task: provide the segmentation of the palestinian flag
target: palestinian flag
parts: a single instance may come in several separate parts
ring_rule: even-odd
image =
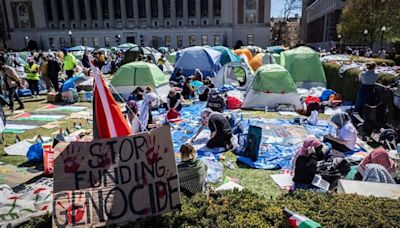
[[[299,214],[293,212],[286,208],[283,211],[283,212],[287,218],[290,225],[294,228],[318,228],[322,227],[320,224],[306,217]]]

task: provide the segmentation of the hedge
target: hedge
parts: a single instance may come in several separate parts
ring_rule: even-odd
[[[398,227],[400,223],[400,200],[396,200],[384,198],[366,197],[354,195],[316,193],[309,191],[300,191],[293,194],[286,194],[274,200],[261,197],[254,193],[247,191],[241,192],[226,192],[222,194],[212,193],[208,199],[205,195],[198,194],[191,199],[183,197],[183,204],[180,211],[173,212],[139,221],[135,223],[129,223],[123,227],[240,227],[288,227],[287,221],[281,210],[286,207],[293,211],[304,215],[318,222],[324,227]],[[36,223],[25,224],[25,227],[38,227],[50,224],[50,217],[48,216]]]
[[[365,63],[370,62],[374,62],[378,65],[381,65],[386,64],[388,66],[393,66],[395,65],[395,61],[389,59],[375,58],[371,58],[361,57],[353,56],[352,59],[352,61],[356,62]]]
[[[343,78],[339,77],[338,73],[341,66],[338,63],[328,62],[323,64],[324,69],[327,81],[327,87],[341,94],[344,100],[349,101],[355,101],[359,85],[358,77],[361,71],[357,69],[353,69],[348,71],[344,73]],[[388,74],[380,74],[378,82],[384,85],[389,85],[395,82],[396,78],[395,76]]]

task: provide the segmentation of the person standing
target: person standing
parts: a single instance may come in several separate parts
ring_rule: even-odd
[[[14,98],[19,103],[19,107],[15,110],[20,110],[24,109],[24,106],[22,102],[19,97],[18,93],[16,91],[17,87],[20,86],[20,83],[18,75],[14,68],[11,67],[6,65],[2,62],[0,60],[0,70],[4,75],[4,80],[6,88],[8,92],[10,102],[9,107],[10,105],[10,111],[14,112]]]
[[[359,76],[359,78],[358,78],[361,83],[361,85],[358,91],[358,92],[355,105],[355,111],[357,112],[361,112],[364,104],[366,104],[370,103],[373,93],[374,86],[379,77],[375,72],[375,68],[376,66],[375,62],[371,62],[366,64],[366,71],[362,72]]]
[[[89,54],[87,50],[86,51],[85,49],[84,54],[82,58],[82,63],[85,68],[90,68]]]
[[[39,80],[39,67],[35,62],[34,64],[34,60],[31,56],[28,60],[28,62],[25,66],[25,72],[27,75],[26,79],[27,79],[29,86],[29,90],[30,88],[32,94],[33,96],[36,90],[36,95],[39,96],[39,88],[38,84]]]
[[[43,54],[42,56],[41,54],[40,72],[42,76],[46,86],[47,91],[50,91],[51,89],[51,84],[50,80],[48,76],[48,58]]]
[[[62,51],[64,55],[64,64],[63,68],[66,72],[68,79],[72,78],[74,74],[74,70],[76,65],[76,59],[72,54],[67,52],[67,49],[63,48]]]
[[[54,54],[50,53],[48,57],[48,62],[47,71],[49,79],[54,88],[56,92],[59,92],[58,76],[61,69],[61,66],[59,61],[55,58]]]

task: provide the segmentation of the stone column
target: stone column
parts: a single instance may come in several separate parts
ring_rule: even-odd
[[[99,23],[98,22],[98,27],[102,27],[104,26],[103,13],[102,3],[101,0],[97,0],[96,2],[97,14],[97,19]]]
[[[109,13],[110,27],[113,27],[114,25],[115,20],[115,16],[114,7],[113,0],[108,0]]]
[[[162,24],[164,21],[164,13],[163,0],[158,0],[158,22],[160,26],[164,26],[166,24]]]
[[[74,7],[75,21],[77,22],[76,24],[79,29],[81,26],[81,18],[79,6],[79,2],[78,0],[74,0],[73,3]]]
[[[62,4],[63,10],[64,21],[66,24],[67,29],[69,26],[70,28],[70,20],[68,11],[68,7],[67,0],[62,0]]]
[[[150,0],[146,0],[148,1],[145,1],[146,15],[146,22],[147,26],[151,27],[152,25],[151,9],[150,3],[151,4]]]
[[[138,27],[139,25],[139,19],[140,21],[139,17],[138,2],[138,0],[133,0],[133,7],[134,13],[135,27]]]
[[[177,22],[176,24],[176,0],[171,0],[171,22],[172,26],[176,26]]]
[[[85,12],[87,25],[88,27],[92,27],[92,18],[91,11],[90,0],[85,0]]]
[[[124,0],[120,0],[121,13],[122,23],[123,27],[126,27],[127,23],[127,16],[126,1]],[[133,0],[129,0],[131,1]]]
[[[188,21],[188,0],[183,0],[183,25],[187,25],[189,24]]]
[[[195,4],[196,8],[195,10],[196,20],[196,25],[200,25],[202,24],[201,21],[201,0],[196,0]]]
[[[55,27],[59,27],[59,17],[57,12],[56,1],[59,1],[57,0],[51,0],[51,5],[52,11],[53,21],[55,25]]]
[[[208,13],[209,25],[214,25],[214,21],[213,6],[213,0],[208,0]]]

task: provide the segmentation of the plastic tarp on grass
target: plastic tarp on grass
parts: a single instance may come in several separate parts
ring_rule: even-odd
[[[275,58],[273,58],[271,54],[267,53],[260,53],[256,55],[255,55],[251,61],[250,60],[250,64],[253,70],[255,71],[260,67],[263,65],[270,64],[276,64]]]
[[[117,92],[126,98],[132,91],[138,87],[145,87],[149,86],[155,89],[155,92],[162,97],[166,97],[170,89],[169,82],[167,78],[163,72],[154,64],[139,61],[126,64],[120,67],[111,80],[110,84],[114,87]]]
[[[294,49],[282,52],[281,55],[281,65],[287,69],[291,75],[294,81],[299,88],[304,88],[309,89],[312,87],[316,87],[320,86],[322,87],[326,87],[327,82],[322,64],[320,60],[320,54],[308,47],[299,47]]]
[[[220,58],[221,60],[221,52],[215,50],[211,48],[205,47],[196,46],[194,47],[187,48],[178,52],[176,59],[175,69],[171,78],[175,78],[178,70],[182,68],[184,76],[188,77],[194,74],[195,69],[199,69],[203,74],[204,77],[211,76],[215,76],[217,72],[221,69]]]
[[[239,62],[241,61],[240,57],[236,55],[233,51],[226,47],[222,46],[214,46],[213,49],[218,51],[221,52],[222,55],[221,56],[220,62],[222,66],[230,62]]]
[[[292,104],[298,109],[302,108],[299,97],[297,92],[297,88],[294,82],[289,73],[286,69],[279,65],[275,64],[269,64],[261,67],[257,70],[249,88],[248,89],[243,103],[242,108],[249,109],[264,109],[266,105],[270,108],[275,108],[279,104]]]

